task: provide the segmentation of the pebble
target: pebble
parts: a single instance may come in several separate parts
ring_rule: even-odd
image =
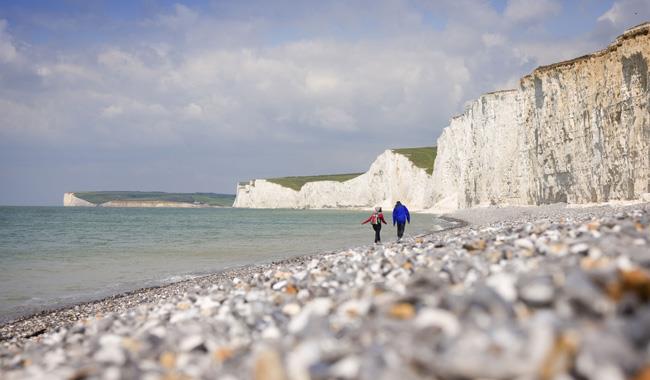
[[[406,242],[362,247],[248,267],[35,316],[0,327],[0,372],[3,379],[41,378],[172,379],[194,378],[283,380],[338,379],[534,379],[647,379],[650,375],[650,249],[650,207],[643,205],[573,209],[546,205],[530,213],[441,231]],[[477,214],[499,211],[471,210]]]
[[[294,316],[298,314],[301,310],[301,306],[295,303],[290,303],[283,306],[282,311],[285,315],[286,314],[290,316]]]
[[[360,359],[356,356],[349,356],[340,360],[333,365],[329,374],[333,377],[343,379],[354,379],[358,377],[359,372],[361,368],[361,363]]]
[[[459,333],[460,327],[460,323],[454,314],[442,309],[426,309],[419,312],[414,322],[415,326],[420,329],[431,328],[437,328],[445,334],[449,336],[455,336]]]
[[[509,302],[515,301],[517,297],[517,291],[515,285],[516,277],[511,274],[505,273],[496,273],[488,278],[486,282],[488,286],[495,290],[503,299]]]
[[[191,335],[182,339],[180,343],[179,347],[181,351],[191,351],[195,349],[199,348],[203,345],[204,341],[201,335]]]
[[[254,374],[253,378],[256,380],[285,380],[286,378],[285,372],[279,354],[274,350],[267,348],[265,348],[259,351],[255,359]]]
[[[553,302],[555,289],[551,278],[544,276],[538,276],[531,279],[525,280],[523,284],[520,285],[519,290],[520,298],[526,303],[535,307],[548,306]]]
[[[534,244],[531,240],[522,238],[514,241],[514,245],[517,247],[531,251],[535,250],[534,249]]]
[[[97,361],[101,363],[115,365],[122,365],[126,360],[126,356],[123,350],[118,347],[113,346],[109,347],[103,347],[95,353],[94,358]]]
[[[412,304],[406,303],[399,303],[392,306],[389,311],[389,315],[393,318],[398,319],[405,320],[413,318],[415,314],[415,309]]]
[[[282,280],[275,283],[272,287],[273,290],[279,290],[283,288],[287,285],[287,281],[286,280]]]
[[[579,244],[572,245],[569,251],[573,254],[586,254],[589,250],[590,248],[588,244],[584,243],[577,243]]]

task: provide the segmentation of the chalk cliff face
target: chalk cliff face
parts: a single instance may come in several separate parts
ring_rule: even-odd
[[[648,105],[650,100],[648,62],[650,55],[650,24],[645,24],[627,31],[605,50],[573,60],[539,68],[520,80],[520,89],[484,95],[459,116],[454,118],[438,140],[438,153],[433,175],[433,199],[435,209],[446,210],[489,204],[539,204],[559,202],[580,203],[641,199],[650,191],[650,115]]]
[[[96,207],[96,205],[85,200],[76,197],[74,193],[70,192],[66,192],[65,194],[64,192],[63,205],[66,207]]]
[[[511,203],[515,204],[522,203],[522,180],[521,169],[523,156],[520,149],[523,137],[516,125],[520,114],[519,93],[513,90],[485,94],[469,105],[464,114],[452,118],[450,126],[444,129],[438,141],[438,154],[433,174],[434,196],[437,208],[445,210],[480,205]]]
[[[373,162],[368,171],[360,176],[344,182],[328,181],[309,182],[304,185],[299,192],[262,179],[253,180],[246,184],[238,186],[236,199],[232,207],[267,208],[363,208],[377,205],[386,208],[391,208],[398,199],[412,209],[423,209],[431,202],[431,177],[424,169],[416,167],[408,158],[391,150],[386,150]]]

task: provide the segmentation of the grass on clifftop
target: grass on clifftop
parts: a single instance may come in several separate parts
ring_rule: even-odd
[[[309,182],[327,181],[331,181],[344,182],[351,179],[355,178],[359,176],[364,173],[352,173],[348,174],[323,175],[311,176],[296,176],[273,178],[266,179],[267,181],[298,191],[302,188],[303,185]]]
[[[154,192],[128,191],[100,191],[96,192],[75,192],[75,196],[94,204],[99,204],[111,201],[154,201],[171,202],[194,203],[211,206],[230,207],[233,203],[236,196],[228,194],[206,193],[176,193]]]
[[[417,167],[424,169],[428,173],[426,174],[432,175],[434,163],[437,153],[437,147],[420,147],[418,148],[412,148],[392,149],[393,152],[406,156]]]
[[[331,181],[343,182],[357,177],[364,173],[351,173],[349,174],[321,175],[315,176],[296,176],[273,178],[265,179],[268,181],[298,191],[308,182]],[[418,148],[412,148],[392,149],[393,152],[400,154],[406,157],[417,167],[424,169],[431,176],[437,151],[437,147],[420,147]]]

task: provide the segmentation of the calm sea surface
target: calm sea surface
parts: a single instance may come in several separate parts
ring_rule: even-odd
[[[305,254],[369,244],[374,240],[370,225],[359,225],[370,213],[354,211],[333,211],[217,209],[77,208],[49,207],[0,207],[0,323],[37,311],[94,299],[138,288],[168,283],[237,266],[260,263]],[[427,215],[412,215],[412,222],[406,229],[411,235],[428,231],[446,223]],[[389,224],[382,231],[382,240],[395,240],[395,229]],[[391,213],[385,213],[389,222]]]

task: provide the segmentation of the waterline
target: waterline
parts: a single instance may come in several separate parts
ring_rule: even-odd
[[[40,207],[0,207],[0,322],[42,310],[100,298],[144,287],[155,286],[239,266],[255,264],[302,255],[364,245],[372,242],[373,233],[368,225],[359,225],[369,214],[361,211],[321,210],[180,209],[131,209]],[[431,215],[415,215],[406,231],[412,235],[429,231],[443,221],[435,221]],[[395,229],[385,225],[382,234],[384,241],[394,240]]]

